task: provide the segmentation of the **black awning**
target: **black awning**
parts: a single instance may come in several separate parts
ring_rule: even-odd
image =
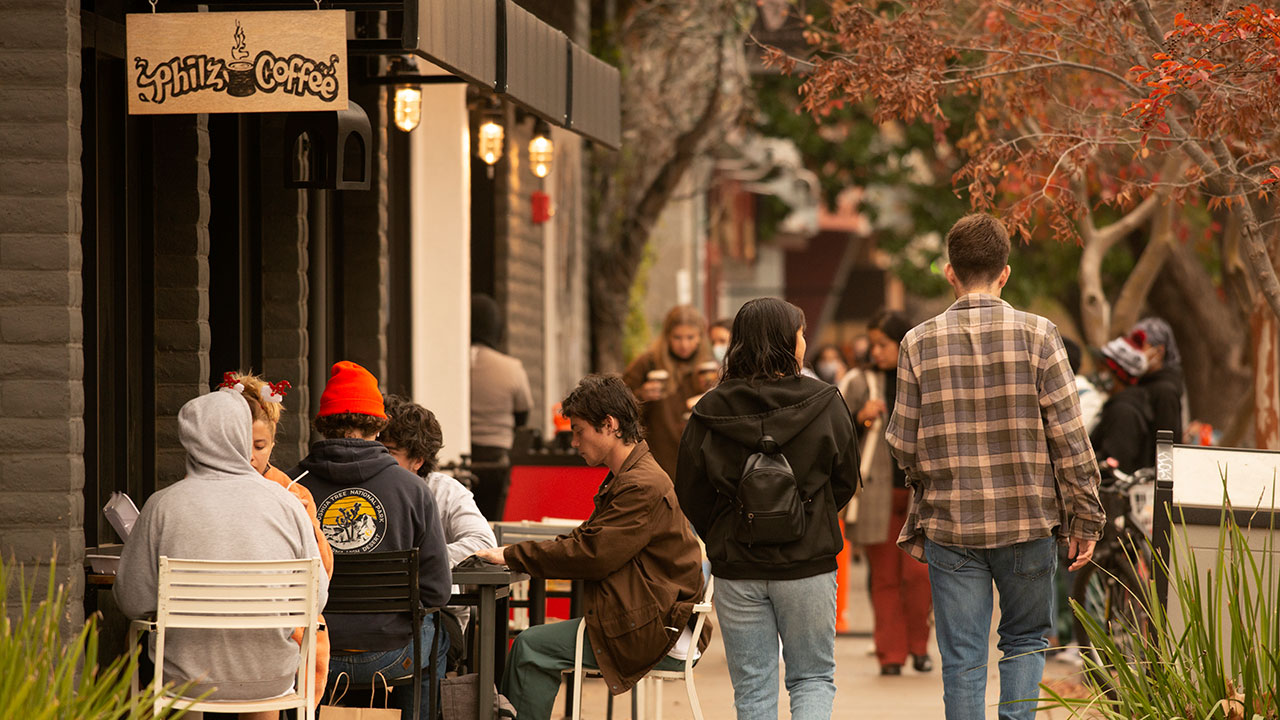
[[[506,2],[506,85],[498,88],[500,92],[553,123],[562,126],[567,126],[570,109],[568,105],[568,54],[572,43],[564,33],[539,20],[536,16],[512,2]]]
[[[571,81],[569,123],[565,127],[593,140],[614,149],[620,147],[620,75],[618,69],[593,56],[583,48],[573,45],[571,49]]]
[[[407,6],[416,2],[416,8],[406,7],[407,18],[415,8],[418,28],[416,45],[409,50],[470,81],[491,89],[556,125],[564,127],[615,150],[620,143],[620,84],[618,71],[569,40],[567,36],[510,0],[403,0]]]
[[[409,49],[461,77],[494,90],[505,70],[505,65],[500,64],[498,15],[500,4],[506,0],[405,0],[406,6],[417,2],[418,34],[416,47]]]

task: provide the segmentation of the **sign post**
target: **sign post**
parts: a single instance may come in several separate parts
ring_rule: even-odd
[[[166,114],[246,112],[334,111],[347,109],[346,12],[341,10],[172,13],[127,15],[126,22],[130,114]]]

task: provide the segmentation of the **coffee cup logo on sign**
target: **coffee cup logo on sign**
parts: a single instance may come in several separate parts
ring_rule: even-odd
[[[253,74],[253,65],[249,60],[249,53],[246,46],[246,38],[241,24],[237,19],[234,37],[235,43],[232,48],[232,59],[228,64],[228,80],[227,93],[232,96],[243,97],[251,95],[256,91]]]

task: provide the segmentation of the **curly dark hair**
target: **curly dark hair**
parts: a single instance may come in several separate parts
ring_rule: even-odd
[[[442,429],[434,414],[429,410],[405,397],[388,393],[384,398],[385,411],[389,419],[388,427],[382,432],[381,439],[384,443],[390,443],[404,451],[409,458],[422,460],[422,465],[417,471],[420,476],[425,478],[438,467],[438,453],[443,445]]]
[[[363,436],[375,436],[387,427],[388,419],[359,413],[337,413],[315,417],[312,422],[313,428],[327,439],[337,439],[349,437],[353,434]]]
[[[620,438],[626,443],[637,443],[644,439],[644,430],[639,420],[639,408],[633,393],[618,375],[590,374],[581,379],[577,386],[561,403],[561,414],[568,419],[577,418],[587,422],[598,431],[602,429],[608,416],[612,416],[618,422]]]

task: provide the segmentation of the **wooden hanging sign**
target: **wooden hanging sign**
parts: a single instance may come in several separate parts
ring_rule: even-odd
[[[126,18],[129,114],[320,111],[348,108],[345,10],[308,10],[304,11],[244,11],[128,14]]]

